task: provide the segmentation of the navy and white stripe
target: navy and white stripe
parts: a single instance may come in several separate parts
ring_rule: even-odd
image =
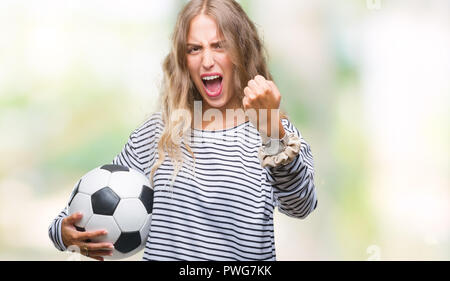
[[[309,145],[305,142],[300,133],[289,120],[283,118],[282,123],[287,133],[293,132],[300,137],[302,144],[300,154],[289,164],[274,168],[262,168],[257,156],[261,141],[258,131],[249,121],[233,128],[217,131],[191,130],[191,147],[195,156],[195,176],[190,169],[191,156],[183,144],[181,148],[186,160],[172,187],[170,187],[173,170],[172,164],[166,153],[166,159],[154,175],[154,197],[152,221],[143,260],[276,260],[274,240],[273,211],[276,206],[283,213],[296,218],[304,218],[316,208],[317,201],[314,183],[313,159]],[[112,162],[138,170],[149,176],[153,165],[157,160],[157,143],[163,130],[163,124],[160,113],[156,113],[140,127],[133,132],[120,154]],[[68,214],[66,209],[52,222],[48,234],[58,249],[65,250],[60,237],[60,219]]]
[[[68,209],[66,206],[60,213],[52,222],[49,227],[48,232],[50,238],[56,248],[61,251],[65,251],[67,249],[63,242],[61,235],[61,224],[63,219],[68,216]]]

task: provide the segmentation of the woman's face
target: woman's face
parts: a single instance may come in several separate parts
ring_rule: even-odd
[[[223,37],[221,37],[215,21],[211,17],[204,15],[198,15],[191,21],[187,39],[187,64],[191,78],[203,98],[203,110],[210,108],[217,108],[223,110],[227,108],[239,108],[240,104],[236,99],[233,89],[233,65],[226,49],[225,51]]]

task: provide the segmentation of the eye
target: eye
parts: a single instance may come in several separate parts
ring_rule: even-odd
[[[188,48],[188,53],[190,54],[196,52],[200,50],[200,47],[196,46],[193,46]]]
[[[214,43],[214,48],[217,49],[223,49],[224,48],[224,44],[220,42],[215,44]]]

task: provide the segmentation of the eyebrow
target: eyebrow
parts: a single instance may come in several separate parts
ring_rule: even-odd
[[[225,40],[219,40],[221,41],[216,41],[211,43],[211,45],[215,45],[222,44],[222,46],[225,42]],[[201,47],[200,46],[202,45],[199,43],[189,43],[188,41],[187,46]]]

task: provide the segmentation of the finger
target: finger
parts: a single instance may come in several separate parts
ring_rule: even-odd
[[[249,87],[245,87],[244,89],[244,93],[247,98],[252,98],[254,97],[254,93],[253,92]]]
[[[244,110],[248,110],[247,109],[250,105],[248,101],[248,98],[246,97],[244,97],[242,101],[243,107],[244,105]]]
[[[112,243],[106,242],[94,243],[96,242],[91,242],[87,243],[81,243],[80,246],[81,249],[87,248],[89,251],[104,250],[112,250],[114,249],[114,245]]]
[[[254,80],[258,84],[259,88],[265,91],[269,90],[270,88],[270,87],[267,82],[267,81],[263,76],[259,75],[257,76],[256,76]]]
[[[103,257],[112,256],[113,252],[114,251],[106,250],[98,250],[96,251],[89,251],[89,256],[94,257],[94,256],[99,257]]]
[[[248,83],[248,87],[256,94],[262,92],[262,90],[258,84],[257,84],[255,80],[250,80]]]
[[[268,79],[267,83],[274,93],[278,93],[279,92],[277,87],[275,83],[273,81],[269,80]]]
[[[91,231],[81,232],[80,236],[79,234],[80,239],[84,240],[88,239],[92,239],[100,236],[107,235],[107,231],[105,230],[98,230],[96,231]]]
[[[65,218],[63,221],[64,222],[68,224],[74,224],[78,221],[83,217],[82,213],[78,212],[76,213],[75,213]]]
[[[265,76],[260,75],[256,75],[258,76],[255,76],[254,80],[258,82],[261,81],[263,82],[268,81],[263,77]]]

